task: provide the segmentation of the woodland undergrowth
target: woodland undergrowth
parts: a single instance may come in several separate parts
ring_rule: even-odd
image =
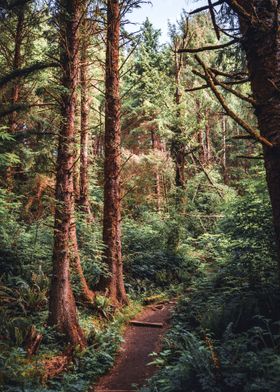
[[[173,325],[165,340],[163,352],[151,358],[151,363],[158,364],[160,371],[141,392],[183,392],[187,390],[191,392],[254,392],[279,392],[280,380],[279,374],[280,352],[280,318],[279,307],[280,293],[276,277],[276,259],[271,222],[271,208],[265,191],[259,181],[253,181],[250,185],[246,184],[246,192],[228,205],[224,217],[217,224],[213,232],[200,236],[193,241],[193,250],[199,259],[199,274],[182,297],[173,316]]]

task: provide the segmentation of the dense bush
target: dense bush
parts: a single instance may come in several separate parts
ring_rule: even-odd
[[[177,232],[178,222],[168,215],[164,216],[160,216],[156,214],[145,214],[137,221],[126,219],[123,226],[124,237],[123,240],[124,265],[126,274],[127,286],[139,294],[145,292],[147,293],[157,289],[165,289],[172,285],[178,285],[182,283],[188,284],[195,269],[195,263],[193,263],[186,256],[186,247],[182,238],[178,246],[173,246],[173,234]]]
[[[187,390],[195,392],[251,392],[255,391],[270,392],[279,391],[280,385],[279,367],[280,359],[280,313],[279,309],[280,293],[277,283],[276,259],[269,201],[261,183],[250,184],[244,195],[228,205],[227,212],[213,235],[207,234],[208,245],[205,247],[205,235],[193,240],[192,245],[202,261],[201,271],[208,274],[199,278],[193,286],[193,292],[180,301],[174,317],[174,326],[165,341],[165,347],[162,353],[153,361],[163,368],[151,381],[149,386],[142,391],[183,392]],[[205,257],[200,256],[207,251]]]

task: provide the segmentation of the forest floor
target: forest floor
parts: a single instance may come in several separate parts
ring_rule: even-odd
[[[139,326],[129,325],[126,330],[124,336],[124,342],[121,347],[118,357],[114,366],[108,374],[101,378],[98,384],[90,390],[93,392],[132,392],[145,385],[146,381],[153,376],[157,369],[156,365],[149,365],[152,360],[150,354],[159,352],[161,348],[162,339],[169,328],[169,323],[171,316],[172,309],[174,308],[174,302],[157,305],[147,306],[134,320],[146,323],[161,323],[164,325],[160,328],[148,326]]]

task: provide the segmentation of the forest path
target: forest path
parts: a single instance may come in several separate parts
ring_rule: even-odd
[[[125,331],[124,340],[121,349],[114,366],[108,374],[101,378],[98,384],[90,391],[95,392],[133,392],[145,384],[145,381],[149,379],[157,370],[156,366],[152,365],[147,366],[153,359],[149,356],[153,352],[159,352],[161,347],[162,339],[169,328],[169,321],[171,317],[171,312],[174,307],[174,302],[146,307],[135,319],[140,322],[157,323],[162,323],[164,327],[160,328],[145,326],[137,326],[129,325]]]

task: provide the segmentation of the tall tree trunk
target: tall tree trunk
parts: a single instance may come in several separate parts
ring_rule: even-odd
[[[22,65],[22,45],[24,29],[25,13],[25,6],[21,6],[17,13],[17,21],[15,35],[14,49],[12,65],[12,70],[19,69]],[[15,80],[12,85],[10,100],[11,104],[14,105],[18,103],[20,95],[20,85],[19,80]],[[14,174],[15,168],[9,165],[6,172],[6,179],[7,185],[9,190],[12,190],[14,185]],[[17,118],[16,111],[11,113],[8,120],[9,128],[11,134],[15,132],[17,128]]]
[[[81,262],[77,238],[76,226],[74,218],[74,214],[73,213],[70,229],[69,240],[70,238],[70,262],[72,267],[71,269],[75,272],[77,277],[79,281],[81,292],[81,299],[87,304],[92,303],[95,297],[95,293],[89,288],[86,278],[85,278]]]
[[[175,183],[177,190],[176,201],[179,206],[186,203],[185,202],[183,195],[185,187],[185,161],[186,149],[185,144],[182,140],[183,135],[181,121],[182,116],[182,112],[180,107],[182,99],[181,91],[180,86],[181,81],[180,81],[183,64],[183,58],[181,54],[177,54],[180,44],[176,39],[175,44],[174,60],[175,68],[175,93],[176,115],[176,129],[174,129],[174,134],[171,147],[173,159],[175,163]]]
[[[108,290],[110,298],[116,305],[121,304],[126,304],[128,301],[124,285],[121,240],[121,203],[120,180],[121,158],[121,126],[120,115],[121,107],[119,87],[119,50],[120,28],[120,5],[118,0],[108,0],[107,5],[107,40],[106,63],[106,79],[105,136],[104,189],[104,203],[103,238],[105,246],[104,256],[110,273],[110,277],[104,280],[101,285],[103,289]]]
[[[80,199],[80,171],[79,164],[80,156],[79,158],[80,152],[80,147],[78,144],[78,138],[79,136],[75,130],[75,150],[74,154],[75,160],[73,170],[73,180],[74,188],[75,200],[75,204],[78,204]],[[76,126],[75,124],[75,128],[76,130]]]
[[[159,171],[157,166],[156,165],[154,173],[155,177],[155,192],[157,207],[157,211],[160,212],[161,208],[161,188]],[[156,138],[155,130],[152,129],[151,132],[151,142],[153,151],[156,152],[158,149],[158,144]]]
[[[95,296],[95,294],[89,287],[83,271],[79,250],[76,225],[75,220],[75,211],[73,212],[69,235],[70,255],[70,265],[71,273],[75,274],[80,286],[80,298],[84,303],[88,304],[92,303]],[[78,145],[78,137],[79,135],[75,128],[75,150],[74,153],[75,162],[73,168],[74,193],[75,197],[75,205],[79,205],[81,198],[81,173],[78,161],[75,157],[80,154],[80,162],[82,159],[82,143],[79,151]],[[80,84],[82,90],[82,81],[83,80],[79,79]],[[81,12],[86,15],[86,8]],[[82,101],[81,103],[81,113],[82,111]],[[79,126],[76,122],[75,127]],[[81,43],[81,39],[79,36],[79,40]],[[88,221],[92,221],[88,217]]]
[[[197,125],[199,129],[197,135],[197,141],[199,145],[199,160],[204,166],[207,162],[207,153],[206,136],[203,124],[203,119],[202,110],[199,99],[196,99],[197,120]]]
[[[223,146],[222,158],[223,176],[224,182],[227,186],[229,183],[229,177],[227,161],[227,146],[226,142],[227,126],[226,117],[224,116],[222,116],[222,128]]]
[[[60,14],[60,25],[61,51],[60,56],[62,72],[61,84],[64,88],[61,98],[61,114],[62,120],[59,139],[57,158],[56,193],[56,202],[53,259],[53,269],[50,293],[49,310],[49,324],[57,327],[59,331],[63,332],[73,345],[77,345],[84,347],[86,343],[83,333],[78,323],[77,313],[75,301],[70,281],[70,235],[71,225],[74,219],[74,195],[73,174],[75,143],[75,123],[76,93],[79,67],[78,64],[78,29],[80,17],[80,0],[60,0],[58,3]]]
[[[86,33],[88,31],[87,26],[87,20],[85,19],[83,23],[81,50],[81,67],[80,71],[81,91],[81,127],[80,144],[81,148],[80,153],[80,197],[79,204],[86,215],[89,222],[93,222],[93,217],[90,204],[89,195],[89,162],[88,158],[89,146],[89,107],[90,103],[89,90],[89,74],[88,70],[89,66],[89,55],[88,51],[89,47],[89,42]]]
[[[273,216],[278,254],[279,278],[280,281],[280,97],[279,93],[280,85],[280,39],[279,18],[280,6],[278,1],[256,0],[252,1],[254,8],[254,14],[252,11],[252,6],[243,0],[241,3],[244,9],[251,13],[253,22],[249,23],[240,16],[241,31],[244,37],[243,43],[246,54],[250,76],[251,84],[254,97],[257,103],[256,108],[256,114],[258,121],[260,130],[262,135],[274,144],[274,148],[264,147],[264,156],[267,182],[272,206]]]
[[[210,117],[209,114],[209,110],[207,110],[206,113],[206,122],[205,129],[206,147],[206,160],[207,164],[211,164],[212,159],[212,155],[211,136],[211,129],[209,121]]]
[[[24,29],[25,13],[25,5],[19,8],[17,15],[17,22],[15,36],[15,42],[13,62],[13,70],[19,69],[22,65],[22,45]],[[20,93],[20,85],[17,79],[13,84],[11,95],[11,104],[15,104],[19,101]],[[9,122],[10,129],[13,133],[15,131],[17,126],[16,119],[16,112],[14,112],[10,115]]]
[[[185,160],[186,148],[184,143],[180,140],[182,137],[182,131],[179,125],[176,134],[176,140],[174,145],[176,152],[175,156],[176,172],[175,182],[176,186],[182,190],[185,188]],[[179,74],[176,78],[177,88],[176,86],[175,100],[177,107],[177,118],[178,122],[180,122],[181,116],[181,111],[179,107],[181,103],[181,98],[180,89],[179,85],[180,81],[179,79],[180,77]]]

